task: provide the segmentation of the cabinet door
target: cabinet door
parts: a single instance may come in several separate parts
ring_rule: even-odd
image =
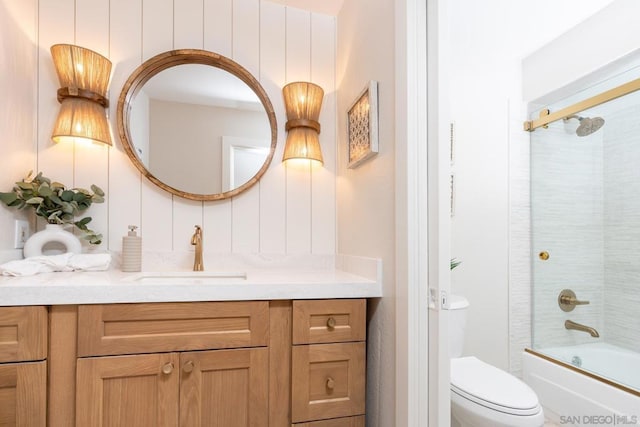
[[[0,307],[0,363],[5,362],[11,362],[41,360],[45,359],[47,355],[47,311],[45,307],[39,306],[31,307]]]
[[[5,364],[0,365],[0,427],[6,427],[18,426],[23,427],[44,427],[46,423],[46,361],[45,362]]]
[[[77,366],[76,425],[86,427],[117,427],[124,426],[147,427],[174,427],[178,425],[179,379],[179,357],[177,353],[139,355],[78,359]]]
[[[224,350],[182,353],[180,357],[181,375],[180,410],[180,427],[268,427],[268,348],[255,348],[250,349]]]

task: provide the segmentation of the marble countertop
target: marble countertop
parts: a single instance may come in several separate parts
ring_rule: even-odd
[[[143,266],[144,273],[124,273],[116,268],[102,272],[70,272],[50,273],[24,277],[0,277],[0,306],[162,302],[301,299],[347,298],[369,298],[382,296],[381,286],[382,268],[380,259],[338,255],[313,261],[275,262],[228,263],[227,268],[222,269],[219,265],[215,265],[203,272],[191,272],[185,269],[160,271]]]

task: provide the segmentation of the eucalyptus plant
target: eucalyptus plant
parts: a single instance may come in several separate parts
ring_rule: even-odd
[[[19,209],[30,208],[34,209],[36,215],[42,217],[50,224],[72,224],[85,233],[83,237],[91,244],[100,244],[103,236],[88,228],[87,224],[91,222],[92,218],[87,216],[75,221],[75,217],[88,209],[92,203],[103,203],[105,194],[102,189],[95,185],[91,185],[91,191],[81,188],[68,189],[62,184],[46,177],[40,172],[36,175],[31,171],[27,177],[16,183],[11,192],[0,192],[0,200],[8,206]]]

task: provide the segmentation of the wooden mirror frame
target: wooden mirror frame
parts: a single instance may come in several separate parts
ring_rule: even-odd
[[[182,49],[164,52],[146,61],[133,72],[124,85],[119,98],[117,108],[117,123],[120,139],[127,155],[139,171],[154,184],[174,195],[191,200],[206,201],[220,200],[232,197],[248,189],[258,182],[269,166],[274,155],[277,142],[277,124],[274,109],[266,92],[254,76],[240,65],[228,58],[212,52],[196,49]],[[152,174],[137,156],[130,133],[130,114],[133,102],[137,94],[148,80],[165,69],[182,64],[200,64],[212,66],[226,71],[237,77],[249,86],[259,98],[267,114],[271,129],[271,144],[268,156],[261,168],[251,179],[242,185],[230,191],[212,194],[201,194],[186,192],[166,184]]]

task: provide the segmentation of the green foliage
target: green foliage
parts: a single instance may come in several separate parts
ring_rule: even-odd
[[[75,222],[75,217],[88,209],[92,203],[103,203],[105,193],[97,185],[91,185],[91,191],[81,188],[68,189],[62,184],[58,182],[53,182],[39,172],[35,177],[31,171],[28,177],[16,183],[11,192],[0,192],[0,201],[10,207],[21,209],[28,207],[33,208],[36,215],[45,218],[49,224],[72,224],[85,233],[84,239],[88,240],[90,244],[100,244],[103,237],[86,226],[91,221],[91,217],[85,217]]]
[[[457,258],[452,258],[450,262],[450,270],[452,270],[462,263],[463,262],[456,259]]]

